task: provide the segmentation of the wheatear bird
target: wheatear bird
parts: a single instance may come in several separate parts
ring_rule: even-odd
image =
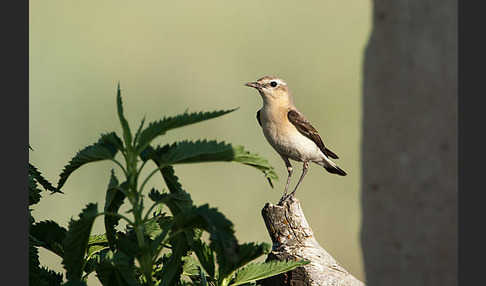
[[[309,162],[313,162],[325,168],[328,172],[344,176],[347,174],[333,162],[328,158],[338,159],[337,155],[325,146],[318,132],[295,106],[287,85],[284,81],[278,78],[270,76],[265,76],[254,82],[249,82],[244,85],[257,89],[263,100],[263,107],[257,111],[257,120],[263,131],[264,136],[273,148],[277,151],[284,161],[288,171],[288,176],[284,193],[278,204],[293,196],[308,170]],[[303,170],[298,182],[293,191],[287,196],[288,187],[293,170],[289,160],[290,159],[303,163]]]

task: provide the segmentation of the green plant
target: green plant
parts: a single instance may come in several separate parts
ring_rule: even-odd
[[[269,251],[268,243],[249,243],[239,244],[234,234],[233,225],[222,213],[206,204],[201,206],[194,205],[188,192],[183,189],[172,167],[177,164],[216,161],[233,161],[253,167],[261,171],[271,185],[277,177],[273,169],[266,160],[255,154],[249,153],[242,146],[235,147],[228,143],[203,140],[178,142],[155,147],[151,145],[151,141],[170,130],[228,114],[236,109],[208,112],[186,113],[152,122],[145,129],[143,120],[134,135],[124,115],[119,85],[117,91],[117,111],[122,129],[122,139],[114,132],[103,134],[97,142],[79,151],[63,169],[56,188],[38,173],[29,171],[29,181],[39,182],[46,190],[59,193],[71,174],[80,167],[90,162],[109,160],[115,163],[124,175],[121,181],[111,169],[103,212],[99,210],[97,204],[88,204],[81,212],[78,219],[71,219],[67,230],[52,221],[32,222],[30,235],[31,243],[31,256],[36,253],[36,247],[43,247],[60,256],[66,272],[67,285],[85,285],[87,276],[95,272],[102,285],[234,285],[253,284],[258,280],[285,272],[308,263],[304,261],[249,263]],[[155,173],[160,173],[168,190],[144,190],[148,181]],[[103,216],[106,233],[95,235],[91,234],[92,225],[98,216]],[[51,279],[48,285],[60,285],[59,274],[44,270]],[[142,181],[141,172],[151,161],[155,168]],[[33,202],[37,203],[40,198],[39,192],[33,183],[30,189]],[[122,204],[130,204],[130,210],[125,215],[119,212]],[[120,220],[127,222],[124,230],[118,230]],[[145,192],[151,201],[150,206],[146,208]],[[206,242],[202,237],[204,232],[210,236]],[[122,162],[115,157],[121,153]],[[38,263],[34,258],[32,264]]]

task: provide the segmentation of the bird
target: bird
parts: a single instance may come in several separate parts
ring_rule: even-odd
[[[282,204],[287,199],[294,196],[295,193],[308,171],[310,161],[323,167],[330,173],[342,176],[346,176],[348,174],[330,159],[339,159],[338,155],[325,146],[321,137],[316,129],[296,107],[292,96],[289,90],[287,83],[278,77],[266,75],[260,78],[257,81],[245,83],[245,86],[255,88],[261,96],[263,100],[263,107],[257,111],[256,116],[257,121],[262,129],[264,136],[268,142],[282,158],[288,171],[288,175],[284,192],[278,204]],[[299,162],[303,162],[303,166],[302,173],[293,191],[289,194],[287,194],[293,170],[292,166],[289,159]]]

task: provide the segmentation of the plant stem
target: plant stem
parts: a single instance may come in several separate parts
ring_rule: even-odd
[[[152,268],[153,266],[151,256],[150,248],[146,246],[144,235],[144,221],[142,220],[143,202],[141,196],[141,190],[138,192],[137,186],[138,176],[139,174],[137,168],[137,157],[136,153],[130,145],[127,149],[126,163],[127,161],[127,179],[129,187],[129,200],[132,205],[134,220],[133,226],[136,233],[137,241],[142,253],[140,258],[138,259],[140,264],[141,269],[149,286],[153,286],[152,273]]]

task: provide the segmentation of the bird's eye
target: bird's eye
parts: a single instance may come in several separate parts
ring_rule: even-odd
[[[271,81],[273,82],[270,82],[271,87],[276,87],[277,86],[277,82],[275,81]]]

